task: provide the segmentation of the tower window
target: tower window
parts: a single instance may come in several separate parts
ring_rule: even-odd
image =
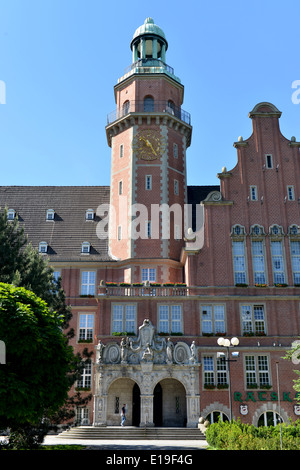
[[[123,184],[122,180],[120,181],[119,182],[119,195],[122,195],[123,191]]]
[[[146,96],[144,99],[144,111],[148,111],[149,112],[154,111],[154,101],[153,97],[149,96]]]
[[[151,190],[152,188],[152,175],[146,175],[145,180],[145,186],[146,190]]]
[[[124,147],[122,143],[120,146],[119,152],[119,156],[121,159],[124,155]]]
[[[118,226],[117,233],[118,240],[119,242],[122,238],[122,227],[120,226]]]
[[[177,195],[179,194],[179,185],[178,180],[174,180],[174,194]]]
[[[267,154],[266,156],[265,154],[266,162],[266,168],[270,169],[273,168],[273,163],[272,156],[271,154]]]
[[[175,142],[173,145],[173,156],[174,158],[178,158],[178,146]]]

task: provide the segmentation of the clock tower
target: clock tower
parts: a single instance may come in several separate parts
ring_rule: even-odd
[[[184,244],[185,218],[185,205],[187,201],[186,164],[186,149],[190,146],[192,129],[190,115],[182,109],[184,87],[172,68],[166,62],[167,40],[161,28],[155,24],[152,18],[147,18],[142,26],[136,30],[131,43],[132,63],[114,87],[116,106],[116,110],[108,115],[108,122],[106,129],[108,144],[111,148],[111,186],[109,224],[110,229],[109,247],[111,256],[116,259],[129,262],[124,280],[130,282],[145,280],[146,268],[152,275],[148,280],[157,282],[182,281],[179,271],[181,250]],[[144,278],[140,277],[144,266]]]

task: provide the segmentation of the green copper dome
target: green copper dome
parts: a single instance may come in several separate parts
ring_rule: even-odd
[[[165,43],[167,48],[168,46],[165,35],[162,29],[154,23],[154,20],[150,17],[149,17],[145,20],[144,24],[137,28],[133,36],[133,38],[131,44],[139,37],[146,35],[158,36],[163,39]]]

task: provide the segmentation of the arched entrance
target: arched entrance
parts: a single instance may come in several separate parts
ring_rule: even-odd
[[[186,426],[187,420],[186,392],[184,387],[177,379],[167,378],[160,381],[156,386],[154,390],[153,401],[153,419],[155,426],[160,427],[160,426],[167,427],[182,427]]]
[[[140,388],[136,382],[135,384],[132,393],[132,425],[135,426],[139,426],[140,424]]]

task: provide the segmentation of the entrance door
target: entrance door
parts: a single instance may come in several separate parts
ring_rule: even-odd
[[[153,417],[154,425],[157,427],[161,427],[163,422],[162,417],[163,416],[162,409],[162,401],[163,403],[162,396],[162,388],[159,382],[155,387],[154,391],[153,412]]]
[[[136,382],[135,384],[132,393],[132,425],[135,426],[139,426],[140,424],[140,389]]]

